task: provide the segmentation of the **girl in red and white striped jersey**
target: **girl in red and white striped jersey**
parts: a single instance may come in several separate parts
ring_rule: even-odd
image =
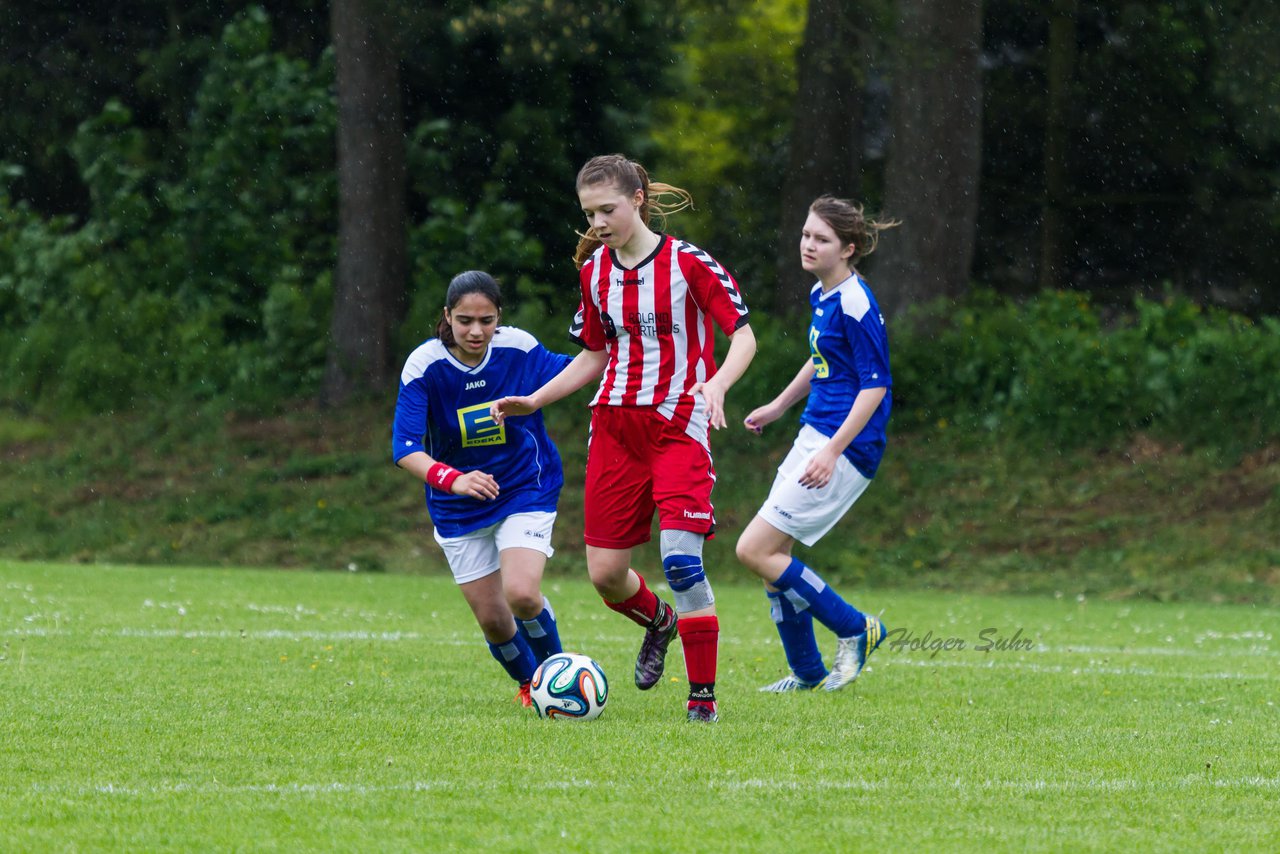
[[[663,671],[667,646],[677,633],[682,641],[690,690],[686,709],[690,721],[715,721],[718,714],[714,693],[719,628],[712,590],[702,565],[702,545],[716,528],[711,496],[716,476],[710,451],[709,429],[725,427],[724,395],[746,370],[757,348],[736,280],[712,257],[694,245],[651,228],[650,224],[691,204],[686,191],[650,180],[644,168],[620,154],[590,159],[579,172],[575,186],[588,226],[574,257],[580,271],[581,301],[569,332],[584,349],[562,373],[528,396],[502,398],[491,409],[495,420],[533,412],[601,378],[593,401],[586,476],[585,535],[589,576],[608,606],[647,628],[636,665],[635,682],[643,691],[657,683]],[[674,609],[655,595],[631,565],[631,549],[649,540],[654,511],[658,512],[663,569],[675,601]],[[714,337],[717,327],[731,342],[721,368],[714,361]]]

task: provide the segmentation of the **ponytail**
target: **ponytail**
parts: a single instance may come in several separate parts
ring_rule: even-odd
[[[684,189],[659,182],[651,182],[644,167],[620,154],[595,156],[580,169],[575,183],[578,191],[588,186],[604,184],[612,185],[629,197],[638,189],[644,192],[639,212],[642,221],[648,228],[652,217],[657,216],[659,230],[665,230],[667,216],[693,206],[692,196]],[[575,267],[580,268],[602,244],[589,227],[585,233],[578,232],[579,240],[574,255]]]
[[[850,267],[873,252],[877,245],[880,232],[901,225],[897,220],[876,221],[865,216],[863,206],[848,200],[825,195],[815,200],[808,210],[825,221],[833,230],[843,245],[854,244],[855,250],[849,261]]]

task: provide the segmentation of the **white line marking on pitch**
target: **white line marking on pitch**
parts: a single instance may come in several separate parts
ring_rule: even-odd
[[[922,667],[959,667],[981,669],[1014,669],[1047,674],[1141,676],[1148,677],[1246,681],[1253,680],[1280,680],[1280,674],[1270,673],[1242,673],[1238,672],[1192,673],[1164,671],[1138,667],[1103,667],[1091,665],[1051,665],[1020,661],[960,661],[953,659],[917,659],[899,656],[881,660],[880,664]]]
[[[306,640],[323,641],[368,640],[394,642],[405,640],[422,640],[424,636],[417,632],[330,631],[284,630],[275,629],[234,631],[230,630],[196,630],[123,628],[116,631],[102,630],[94,634],[124,637],[153,638],[278,640]]]
[[[1169,779],[993,780],[942,779],[901,781],[885,780],[784,780],[755,778],[712,781],[710,787],[736,791],[747,790],[777,792],[814,790],[882,792],[987,792],[992,791],[1025,792],[1055,791],[1063,792],[1181,791],[1207,787],[1213,789],[1280,790],[1280,777],[1251,776],[1225,779],[1207,779],[1201,775]],[[401,792],[456,792],[460,790],[488,790],[493,786],[485,782],[450,780],[419,780],[389,785],[371,785],[346,782],[224,785],[219,783],[197,784],[184,783],[143,786],[110,783],[70,786],[32,785],[31,794],[70,796],[99,795],[138,797],[190,794],[200,796],[223,795],[376,795]],[[551,789],[621,788],[616,781],[565,780],[539,784]]]

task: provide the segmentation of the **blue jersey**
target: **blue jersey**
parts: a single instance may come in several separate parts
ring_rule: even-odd
[[[848,416],[855,399],[863,389],[885,387],[885,396],[868,422],[842,454],[867,478],[874,478],[886,444],[886,429],[891,407],[891,380],[887,337],[883,317],[873,295],[865,282],[855,273],[839,285],[824,293],[820,282],[809,293],[813,313],[809,334],[811,356],[815,371],[801,423],[809,425],[828,438],[834,435]]]
[[[409,356],[402,371],[393,429],[393,460],[421,450],[461,471],[481,470],[495,477],[501,492],[496,499],[484,501],[425,488],[427,507],[437,530],[442,537],[456,537],[495,524],[516,512],[555,511],[563,481],[561,458],[545,429],[542,413],[505,419],[501,427],[489,416],[490,403],[504,396],[528,395],[567,367],[571,357],[546,350],[532,335],[513,327],[499,327],[482,362],[473,368],[455,359],[440,339],[427,340]]]

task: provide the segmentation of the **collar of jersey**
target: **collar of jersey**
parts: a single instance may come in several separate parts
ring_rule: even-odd
[[[669,238],[665,233],[658,233],[659,241],[654,250],[645,258],[634,267],[629,268],[621,264],[616,254],[612,248],[606,247],[610,255],[610,261],[615,268],[628,272],[630,272],[641,269],[653,261],[662,250]]]
[[[825,291],[820,290],[819,297],[820,301],[824,300],[840,291],[848,283],[857,279],[859,275],[855,272],[851,272],[850,276],[829,290]],[[818,282],[819,288],[821,288],[822,283],[820,279]]]
[[[475,366],[470,366],[460,361],[451,351],[446,345],[445,350],[445,356],[453,366],[465,373],[477,373],[483,370],[487,365],[491,357],[493,350],[492,340],[479,364]]]

